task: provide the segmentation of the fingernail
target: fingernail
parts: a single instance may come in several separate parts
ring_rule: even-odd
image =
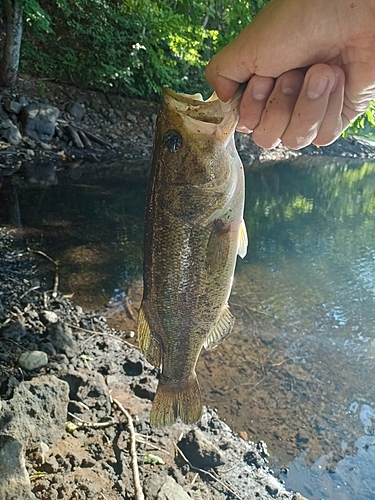
[[[238,125],[236,128],[236,131],[243,133],[248,134],[252,133],[252,129],[251,131],[248,127],[242,125]]]
[[[312,74],[309,78],[307,85],[307,97],[310,99],[314,100],[320,97],[324,92],[327,86],[328,82],[328,77],[317,74]]]
[[[289,87],[282,87],[282,89],[281,89],[283,94],[286,95],[292,95],[296,94],[296,92],[293,88]]]
[[[254,99],[260,101],[264,100],[268,97],[271,92],[273,88],[273,82],[271,81],[265,80],[253,84],[252,89],[252,95]]]

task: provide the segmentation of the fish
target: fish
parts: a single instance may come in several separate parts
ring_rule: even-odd
[[[237,255],[243,258],[247,251],[248,238],[243,218],[245,185],[243,166],[235,146],[234,133],[239,117],[240,90],[228,103],[221,102],[215,93],[205,101],[201,94],[179,94],[165,87],[163,104],[156,122],[153,156],[148,183],[145,219],[143,269],[144,287],[138,322],[138,339],[140,348],[149,362],[160,369],[160,376],[150,415],[151,427],[160,427],[172,424],[179,418],[186,424],[194,424],[200,420],[203,408],[200,388],[195,370],[202,348],[212,349],[228,336],[233,328],[234,318],[229,308],[228,301],[231,291]]]

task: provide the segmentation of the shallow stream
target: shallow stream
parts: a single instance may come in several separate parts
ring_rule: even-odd
[[[375,164],[308,157],[299,162],[270,164],[256,171],[247,166],[245,216],[249,237],[248,257],[238,263],[231,299],[231,308],[237,320],[233,334],[217,349],[202,354],[198,368],[205,404],[218,409],[219,415],[246,439],[267,441],[273,465],[289,488],[299,491],[311,500],[375,500],[375,307]],[[102,167],[77,165],[47,177],[37,169],[30,175],[12,179],[1,191],[1,222],[13,222],[27,245],[48,255],[58,264],[59,286],[62,293],[73,294],[72,300],[86,309],[104,310],[110,324],[131,333],[141,293],[143,220],[146,186],[144,171],[113,165]],[[52,282],[54,269],[49,269]]]

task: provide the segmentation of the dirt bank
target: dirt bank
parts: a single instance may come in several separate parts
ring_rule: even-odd
[[[0,402],[0,498],[78,499],[103,498],[109,500],[138,498],[155,499],[274,499],[293,500],[302,499],[300,495],[286,492],[283,486],[272,474],[267,464],[267,448],[265,443],[252,443],[235,434],[211,411],[206,411],[197,427],[177,424],[165,429],[150,429],[149,414],[157,383],[157,372],[135,348],[123,340],[122,332],[107,328],[105,319],[92,313],[85,313],[57,291],[48,287],[39,274],[39,260],[46,257],[20,250],[9,232],[2,229],[0,233]],[[135,488],[137,473],[141,490],[136,494]]]

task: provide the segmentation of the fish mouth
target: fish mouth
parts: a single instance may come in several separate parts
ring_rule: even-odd
[[[205,101],[200,93],[192,94],[177,93],[167,87],[163,87],[163,92],[165,104],[175,110],[178,114],[187,116],[195,120],[202,122],[216,124],[220,124],[231,108],[234,110],[238,108],[238,103],[243,93],[243,89],[241,89],[235,94],[231,100],[226,103],[222,102],[218,97],[215,92]]]

